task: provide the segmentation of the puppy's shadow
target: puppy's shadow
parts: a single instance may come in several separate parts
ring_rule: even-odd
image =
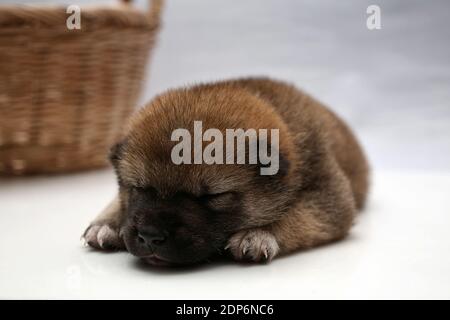
[[[317,252],[323,250],[332,250],[337,246],[347,245],[359,239],[352,233],[345,238],[337,241],[326,243],[310,249],[306,249],[283,255],[276,257],[275,260],[269,263],[256,263],[249,261],[236,262],[230,255],[225,253],[214,257],[209,261],[191,265],[158,266],[150,265],[141,260],[134,257],[131,264],[131,267],[139,271],[148,273],[149,272],[156,274],[169,276],[174,275],[190,274],[200,272],[226,267],[241,268],[257,268],[275,264],[279,262],[289,260],[289,259],[316,251]]]
[[[150,265],[139,259],[134,258],[132,262],[132,267],[140,271],[145,272],[149,272],[162,275],[171,275],[190,274],[198,272],[203,272],[210,269],[219,268],[226,266],[237,265],[231,258],[226,255],[221,255],[215,257],[208,261],[190,265],[182,265],[162,266],[158,266]]]

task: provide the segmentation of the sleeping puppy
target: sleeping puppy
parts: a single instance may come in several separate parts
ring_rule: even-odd
[[[132,118],[122,140],[112,148],[110,158],[116,172],[119,186],[119,194],[85,231],[84,238],[89,245],[100,250],[123,249],[153,265],[176,265],[197,263],[227,251],[238,261],[268,262],[276,256],[338,240],[346,236],[353,222],[357,210],[363,208],[368,190],[368,165],[360,146],[350,130],[337,116],[311,97],[288,84],[263,78],[247,78],[199,85],[169,91],[157,97]],[[210,154],[224,163],[199,162],[198,151],[184,151],[179,153],[186,162],[174,161],[174,151],[181,139],[174,139],[174,131],[181,129],[195,136],[195,126],[200,122],[204,133],[199,143],[204,149],[216,139],[205,137],[208,129],[215,129],[215,133],[225,133],[227,129],[253,130],[257,132],[276,129],[277,135],[259,137],[255,150],[260,151],[265,144],[270,146],[268,152],[278,156],[271,172],[262,174],[269,164],[258,157],[257,161],[242,163],[235,160],[236,145],[222,153],[219,148]],[[243,134],[248,147],[245,152],[246,159],[250,157],[250,135]]]

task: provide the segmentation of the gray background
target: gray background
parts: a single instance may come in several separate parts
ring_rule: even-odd
[[[157,93],[170,87],[229,77],[253,75],[267,75],[292,82],[327,104],[345,118],[357,132],[368,153],[374,168],[386,170],[450,171],[450,33],[449,22],[450,2],[443,0],[379,0],[375,1],[355,0],[339,1],[319,0],[168,0],[164,14],[164,25],[141,101],[141,105]],[[366,9],[371,3],[381,6],[381,30],[368,30],[366,26]],[[112,3],[117,1],[73,1],[51,1],[51,2],[75,4]],[[140,7],[145,8],[147,1],[136,1]]]
[[[359,0],[347,1],[300,0],[279,1],[170,0],[165,16],[165,27],[161,36],[160,47],[156,53],[146,98],[167,87],[197,81],[244,75],[268,75],[293,82],[330,106],[346,119],[354,127],[368,151],[373,167],[387,169],[450,170],[450,31],[448,19],[450,11],[450,1],[363,1]],[[382,29],[370,31],[366,26],[366,6],[375,3],[380,6]]]

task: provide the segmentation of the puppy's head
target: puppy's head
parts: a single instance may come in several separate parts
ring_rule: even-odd
[[[127,217],[122,232],[127,249],[133,254],[152,264],[188,264],[202,261],[223,250],[229,237],[238,230],[267,224],[277,219],[288,206],[290,195],[289,175],[293,168],[293,147],[286,127],[271,107],[258,98],[237,89],[198,88],[196,89],[172,91],[156,98],[152,103],[141,110],[131,121],[123,141],[112,149],[111,160],[116,170],[120,188],[121,205]],[[171,158],[171,152],[176,143],[170,139],[173,131],[184,127],[193,134],[194,121],[202,121],[204,131],[211,127],[223,132],[227,129],[280,129],[280,167],[277,174],[270,176],[261,176],[259,164],[174,164]]]

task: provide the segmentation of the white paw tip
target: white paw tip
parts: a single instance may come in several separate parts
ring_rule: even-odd
[[[278,253],[280,249],[276,239],[269,231],[255,229],[255,230],[241,231],[231,238],[227,246],[236,259],[241,260],[245,260],[249,259],[258,262],[264,262],[262,261],[270,262]]]

